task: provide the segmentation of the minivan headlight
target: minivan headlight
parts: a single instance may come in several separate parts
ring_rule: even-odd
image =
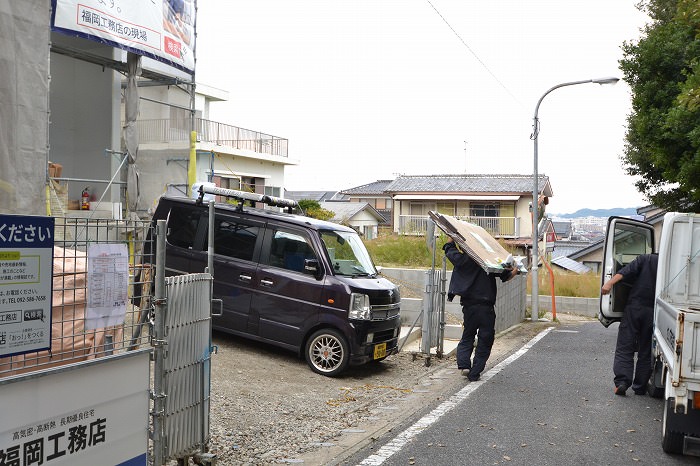
[[[349,318],[359,320],[371,320],[371,313],[369,296],[365,294],[353,293],[352,292],[350,301]]]

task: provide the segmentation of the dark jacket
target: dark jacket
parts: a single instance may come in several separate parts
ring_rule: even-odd
[[[460,251],[453,242],[448,242],[442,247],[446,255],[454,267],[448,290],[448,300],[452,296],[461,296],[461,304],[481,304],[494,305],[496,300],[497,286],[495,279],[500,276],[502,281],[507,281],[510,275],[510,270],[505,270],[501,275],[488,273],[467,254]]]
[[[631,286],[627,302],[629,304],[644,306],[653,308],[654,304],[656,279],[658,262],[658,254],[643,254],[638,256],[631,262],[617,272],[624,277],[622,283],[630,284]]]

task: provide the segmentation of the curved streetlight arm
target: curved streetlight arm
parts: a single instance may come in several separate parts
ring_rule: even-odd
[[[618,82],[620,78],[612,77],[606,77],[604,78],[599,78],[577,81],[563,83],[556,85],[552,87],[543,94],[538,101],[536,105],[534,115],[534,119],[537,119],[538,111],[541,103],[546,96],[550,93],[556,89],[563,87],[574,85],[590,83],[594,83],[602,85],[607,84],[614,84]]]
[[[538,320],[539,316],[538,296],[539,292],[538,287],[538,239],[539,235],[538,226],[539,223],[538,214],[539,183],[538,178],[538,135],[539,131],[538,116],[538,111],[541,103],[546,96],[553,91],[559,88],[567,86],[590,83],[601,84],[614,84],[618,82],[620,78],[612,77],[600,78],[561,83],[550,88],[540,97],[536,105],[533,120],[533,131],[531,138],[534,144],[534,170],[532,200],[532,246],[531,250],[532,262],[531,266],[532,276],[531,280],[532,284],[531,289],[531,320],[534,322]]]
[[[559,88],[568,86],[582,84],[595,82],[592,78],[587,80],[575,81],[571,82],[563,83],[556,85],[552,87],[543,94],[539,99],[536,105],[534,115],[534,119],[537,120],[538,116],[538,111],[541,103],[546,96],[553,91]],[[536,138],[536,133],[534,133],[534,134]]]

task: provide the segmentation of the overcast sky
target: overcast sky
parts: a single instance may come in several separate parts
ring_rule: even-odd
[[[198,0],[197,81],[229,91],[230,101],[211,105],[211,119],[289,139],[289,158],[299,163],[286,169],[287,190],[340,190],[403,175],[462,174],[533,174],[532,123],[537,100],[556,84],[608,76],[622,77],[618,65],[623,41],[636,40],[648,18],[635,9],[636,0],[230,0]],[[565,214],[584,208],[636,207],[648,204],[621,166],[626,120],[630,110],[630,88],[621,80],[615,87],[586,84],[558,88],[544,98],[539,109],[539,173],[549,175],[554,193],[547,212]]]

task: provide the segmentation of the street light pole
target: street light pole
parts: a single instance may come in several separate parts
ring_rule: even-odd
[[[534,168],[532,200],[532,260],[531,269],[532,273],[531,300],[531,319],[534,323],[538,320],[539,316],[538,296],[539,292],[538,287],[538,222],[539,224],[538,213],[539,183],[538,176],[538,140],[539,128],[538,111],[541,103],[546,96],[554,90],[562,87],[588,83],[605,84],[614,84],[620,79],[615,77],[600,78],[562,83],[552,87],[541,96],[536,105],[533,120],[533,131],[531,137],[534,144]]]

